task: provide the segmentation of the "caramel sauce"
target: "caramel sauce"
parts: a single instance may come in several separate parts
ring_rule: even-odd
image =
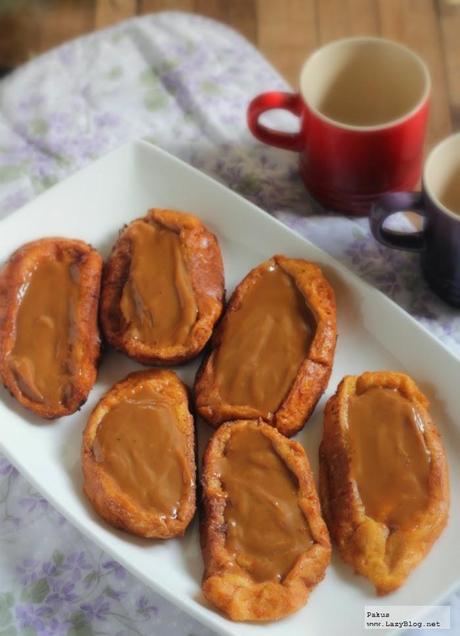
[[[129,275],[123,288],[120,303],[120,308],[127,325],[126,331],[129,336],[148,344],[166,347],[185,343],[197,318],[198,310],[189,272],[183,254],[179,234],[153,222],[136,221],[129,227],[124,234],[130,241],[131,259]]]
[[[233,405],[247,405],[259,410],[269,419],[276,411],[289,391],[301,364],[308,354],[315,332],[316,324],[313,316],[293,279],[276,265],[270,265],[246,294],[239,308],[229,314],[221,343],[216,353],[216,378],[222,400]]]
[[[301,555],[306,552],[313,543],[308,524],[298,504],[298,487],[296,479],[274,449],[270,440],[254,427],[234,431],[227,443],[224,456],[219,462],[219,477],[228,496],[225,510],[226,532],[226,548],[233,556],[234,560],[258,582],[273,580],[280,581],[287,575]]]
[[[373,387],[358,395],[352,396],[349,401],[349,435],[352,475],[356,480],[360,496],[364,506],[366,515],[393,528],[404,526],[416,513],[425,509],[428,502],[428,484],[430,469],[430,454],[424,441],[424,423],[421,415],[413,404],[396,390],[387,388]]]
[[[147,385],[138,388],[108,411],[99,424],[93,446],[94,458],[100,463],[103,470],[114,480],[121,491],[142,508],[156,511],[163,515],[176,519],[187,484],[194,482],[187,462],[185,437],[178,428],[174,411],[161,395]]]
[[[75,373],[73,343],[75,335],[75,315],[79,297],[79,270],[73,255],[65,253],[59,258],[47,256],[41,259],[28,274],[18,293],[17,301],[18,309],[16,318],[14,346],[7,359],[20,389],[30,400],[54,407],[65,404],[70,397],[72,377]]]

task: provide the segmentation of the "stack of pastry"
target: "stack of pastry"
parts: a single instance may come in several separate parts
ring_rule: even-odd
[[[202,463],[201,541],[205,567],[202,589],[207,600],[234,620],[276,620],[300,608],[325,574],[331,553],[329,531],[343,559],[374,583],[379,594],[396,589],[428,551],[446,524],[449,500],[446,461],[438,432],[428,413],[428,402],[410,378],[400,373],[378,372],[346,377],[326,406],[320,456],[320,500],[304,448],[289,438],[302,429],[328,385],[336,343],[336,310],[333,290],[318,266],[305,260],[277,255],[254,268],[236,288],[224,311],[224,270],[217,238],[191,214],[154,209],[122,230],[101,275],[102,260],[95,250],[78,240],[44,239],[19,248],[0,273],[0,374],[8,390],[27,408],[48,419],[73,413],[86,399],[96,378],[99,354],[98,311],[106,343],[145,365],[174,365],[188,362],[207,349],[194,384],[193,401],[197,413],[216,429],[208,444]],[[133,373],[110,389],[93,410],[83,434],[82,459],[85,493],[101,517],[111,524],[139,536],[165,539],[183,534],[195,514],[195,430],[187,389],[172,370],[152,369]]]

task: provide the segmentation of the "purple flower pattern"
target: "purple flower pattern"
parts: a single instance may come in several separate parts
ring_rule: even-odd
[[[436,298],[423,282],[415,256],[381,248],[370,237],[366,221],[342,217],[321,210],[309,200],[297,171],[297,155],[260,145],[248,133],[245,120],[246,105],[253,96],[265,90],[290,88],[247,41],[226,27],[201,17],[178,13],[163,13],[129,21],[110,29],[70,42],[27,64],[0,83],[0,216],[7,214],[100,155],[131,139],[142,137],[184,159],[245,196],[330,253],[404,307],[453,349],[460,354],[460,317]],[[128,635],[211,633],[140,583],[84,538],[23,480],[5,458],[0,456],[0,606],[3,634],[25,633],[40,636],[90,636],[96,633]],[[450,602],[458,615],[460,597],[453,595]],[[284,126],[284,121],[274,114],[272,121]]]

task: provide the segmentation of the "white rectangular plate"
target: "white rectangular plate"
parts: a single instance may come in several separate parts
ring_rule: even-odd
[[[307,450],[316,474],[318,445],[321,434],[323,405],[344,375],[379,369],[403,370],[411,374],[432,402],[432,413],[441,432],[448,455],[451,477],[460,473],[460,409],[459,392],[460,362],[396,305],[342,267],[339,263],[244,199],[185,164],[143,141],[125,145],[48,191],[0,223],[0,263],[22,243],[44,236],[63,236],[79,238],[91,243],[106,256],[120,228],[152,207],[169,207],[196,213],[219,238],[224,257],[226,285],[228,293],[252,267],[277,252],[318,262],[337,291],[339,337],[333,373],[328,390],[302,433],[296,437]],[[90,412],[105,390],[138,366],[121,355],[110,353],[103,357],[98,381],[81,412],[48,425],[21,408],[2,388],[0,395],[0,446],[14,464],[70,521],[140,579],[209,626],[222,633],[255,636],[261,634],[322,636],[365,633],[362,625],[365,604],[418,605],[435,603],[460,580],[460,553],[458,543],[460,489],[453,484],[450,523],[431,552],[399,591],[378,600],[369,584],[334,557],[324,581],[314,590],[306,607],[287,619],[264,626],[231,623],[207,606],[199,590],[202,568],[196,520],[183,539],[163,542],[139,540],[112,529],[97,518],[83,496],[79,457],[81,434]],[[196,361],[178,370],[182,378],[191,386],[197,365]],[[209,433],[208,426],[198,421],[198,434],[201,448]]]

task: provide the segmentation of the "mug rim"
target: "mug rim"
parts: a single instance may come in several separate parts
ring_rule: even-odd
[[[431,188],[428,184],[428,177],[427,173],[432,163],[436,160],[436,155],[444,149],[444,147],[452,143],[458,142],[460,147],[460,132],[449,135],[448,136],[436,144],[429,153],[424,165],[422,180],[422,190],[427,194],[429,198],[440,210],[451,218],[460,223],[460,215],[453,212],[446,207],[433,192]]]
[[[387,38],[372,36],[357,36],[353,37],[347,37],[334,40],[316,49],[304,62],[300,72],[299,81],[299,93],[305,105],[320,119],[332,126],[346,130],[356,132],[371,132],[385,130],[399,125],[410,119],[414,115],[423,107],[430,97],[432,85],[431,78],[427,65],[422,58],[408,47],[404,45]],[[406,53],[417,63],[421,70],[424,78],[424,88],[423,93],[414,106],[404,114],[396,118],[380,124],[362,126],[344,123],[334,119],[326,115],[309,103],[302,89],[302,81],[308,66],[311,62],[326,50],[347,43],[356,43],[358,42],[374,42],[383,43],[398,49]]]

